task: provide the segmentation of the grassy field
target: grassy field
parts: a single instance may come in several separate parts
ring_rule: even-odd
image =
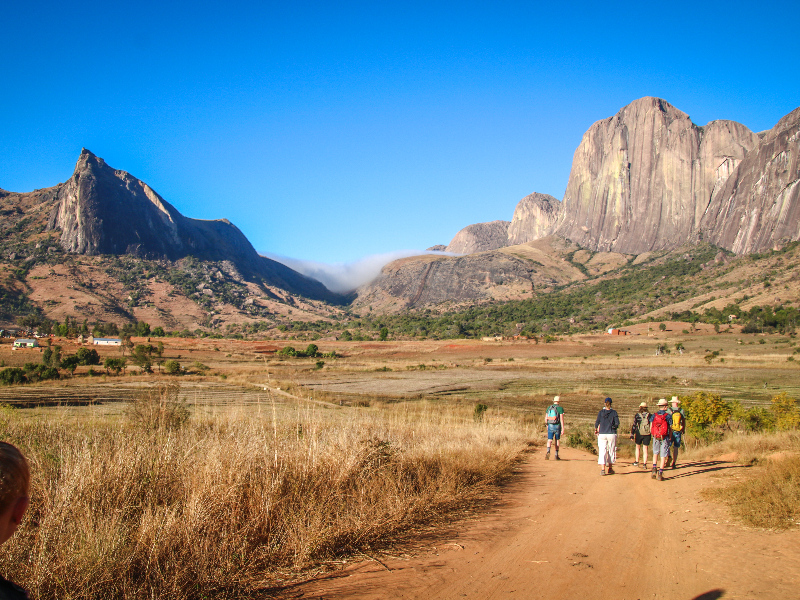
[[[435,526],[482,505],[509,475],[525,451],[543,438],[543,413],[555,393],[561,395],[569,430],[588,428],[607,395],[613,397],[625,431],[639,402],[707,390],[749,406],[767,406],[776,393],[800,394],[794,337],[715,332],[709,327],[684,335],[681,323],[668,323],[666,332],[636,325],[633,336],[573,336],[548,343],[451,341],[318,343],[322,352],[336,351],[338,358],[280,358],[273,352],[286,343],[164,338],[164,359],[177,360],[189,371],[184,376],[148,375],[130,367],[124,375],[89,374],[86,367],[57,382],[0,388],[0,401],[20,407],[0,410],[0,433],[30,456],[34,476],[33,505],[20,531],[0,555],[0,566],[41,598],[235,598],[279,587],[303,571],[399,544],[424,527]],[[753,525],[775,528],[791,524],[798,514],[797,434],[730,437],[722,446],[690,445],[691,456],[730,454],[757,466],[751,477],[708,493]],[[38,353],[14,352],[2,344],[0,358],[9,367],[36,359]],[[671,353],[655,356],[655,347],[666,343]],[[119,350],[103,349],[103,356],[118,356]],[[778,481],[781,493],[769,493]]]

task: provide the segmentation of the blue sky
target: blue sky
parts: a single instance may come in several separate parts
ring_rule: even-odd
[[[53,185],[69,178],[82,146],[88,148],[112,165],[144,180],[188,217],[231,219],[259,251],[320,262],[350,262],[367,255],[446,244],[460,228],[474,222],[511,218],[516,201],[533,191],[563,196],[574,150],[586,128],[638,97],[663,97],[701,124],[717,118],[735,119],[756,131],[767,129],[800,104],[800,46],[793,31],[800,18],[800,3],[590,3],[395,3],[151,3],[121,4],[87,1],[80,3],[8,3],[2,8],[3,50],[0,54],[0,187],[19,192]]]

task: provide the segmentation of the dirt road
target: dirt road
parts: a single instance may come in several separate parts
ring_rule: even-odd
[[[777,533],[749,530],[731,521],[724,507],[700,499],[699,489],[720,483],[716,475],[731,476],[746,468],[722,461],[686,463],[666,472],[669,477],[660,483],[650,478],[650,472],[630,466],[630,461],[619,462],[616,474],[601,478],[595,457],[577,450],[564,449],[561,461],[544,461],[542,451],[529,458],[517,479],[504,490],[500,502],[488,515],[460,524],[453,535],[432,543],[428,551],[408,560],[380,557],[382,564],[369,559],[287,591],[287,597],[321,599],[496,599],[505,598],[593,599],[800,598],[800,531]]]

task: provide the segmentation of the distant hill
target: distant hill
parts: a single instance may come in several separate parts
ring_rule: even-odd
[[[323,284],[282,264],[259,255],[239,229],[225,219],[205,221],[185,217],[145,183],[126,172],[114,169],[88,150],[83,149],[70,179],[53,187],[22,194],[0,190],[0,310],[0,321],[8,323],[25,314],[57,319],[68,317],[101,322],[143,320],[171,328],[211,327],[293,314],[301,318],[314,318],[339,310],[332,307],[346,303],[346,299],[329,291]]]

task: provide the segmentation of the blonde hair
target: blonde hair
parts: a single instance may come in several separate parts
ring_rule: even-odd
[[[0,512],[4,511],[16,500],[20,497],[28,495],[30,487],[30,472],[27,461],[18,448],[8,442],[0,442]]]

